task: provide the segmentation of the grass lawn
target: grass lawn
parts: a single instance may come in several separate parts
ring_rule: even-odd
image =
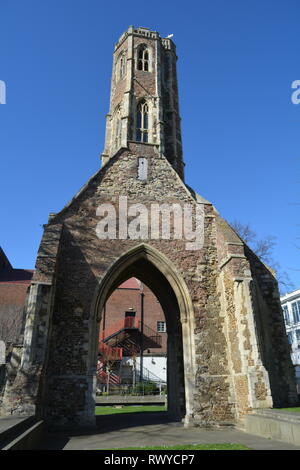
[[[275,410],[282,411],[297,412],[299,413],[300,411],[300,407],[293,407],[289,408],[279,408]]]
[[[166,407],[163,405],[154,405],[144,406],[146,405],[138,406],[134,406],[126,405],[121,408],[117,408],[113,406],[96,406],[95,414],[98,415],[105,415],[130,413],[149,412],[160,412],[167,411]]]
[[[125,448],[107,449],[103,450],[164,450],[220,450],[252,450],[245,446],[239,444],[229,443],[219,443],[217,444],[208,444],[186,445],[165,446],[149,447],[129,447]]]

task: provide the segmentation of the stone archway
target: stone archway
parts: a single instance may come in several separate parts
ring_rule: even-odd
[[[99,329],[99,325],[104,304],[108,298],[119,284],[133,276],[138,278],[148,286],[159,300],[166,318],[168,337],[168,410],[171,415],[177,418],[184,418],[187,424],[192,412],[193,391],[195,372],[194,358],[195,360],[193,336],[194,332],[194,319],[192,302],[185,282],[168,259],[157,250],[147,244],[142,244],[128,251],[112,264],[99,282],[93,301],[92,306],[90,329],[92,333],[89,352],[89,369],[93,378],[93,391],[95,395],[96,379],[95,365],[97,361]]]

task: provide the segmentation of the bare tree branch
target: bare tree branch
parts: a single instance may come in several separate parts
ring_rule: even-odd
[[[251,228],[249,224],[243,224],[239,221],[235,220],[231,225],[238,234],[245,242],[245,243],[249,244],[255,241],[257,235],[256,234]]]
[[[9,305],[0,305],[0,340],[3,340],[5,343],[10,342],[16,342],[21,331],[23,314],[23,306]]]
[[[274,248],[276,244],[276,237],[272,236],[268,236],[263,239],[259,240],[255,240],[254,249],[255,252],[259,258],[261,258],[263,262],[270,264],[270,267],[273,263],[273,261],[272,256]]]
[[[274,271],[279,285],[280,293],[282,294],[289,290],[296,288],[290,280],[287,272],[282,270],[282,268],[278,262],[274,261],[273,256],[273,251],[276,244],[277,237],[269,235],[261,239],[257,239],[257,234],[251,228],[249,223],[243,224],[239,221],[235,220],[234,222],[230,224],[232,227],[244,241],[255,253],[261,260],[264,263]]]

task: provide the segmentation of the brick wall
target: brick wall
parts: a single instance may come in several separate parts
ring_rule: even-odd
[[[135,317],[139,321],[141,321],[141,290],[138,288],[117,288],[107,301],[105,311],[102,315],[102,319],[100,325],[100,332],[102,332],[105,322],[105,328],[109,328],[115,324],[118,321],[124,318],[125,312],[132,308],[136,313]],[[145,326],[151,328],[153,332],[160,335],[161,339],[161,347],[146,349],[144,355],[166,354],[167,348],[167,333],[157,333],[157,322],[161,321],[165,322],[165,316],[157,298],[147,286],[143,285],[144,301],[144,322]],[[150,333],[145,331],[145,334]]]

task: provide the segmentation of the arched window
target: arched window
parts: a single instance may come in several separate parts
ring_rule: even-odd
[[[118,56],[116,68],[116,79],[117,81],[123,78],[126,74],[126,63],[127,61],[126,54],[127,53],[123,52]]]
[[[148,106],[147,101],[144,100],[140,101],[137,108],[136,125],[136,141],[141,142],[148,142],[148,135],[149,125],[148,114],[149,114],[148,110]]]
[[[119,149],[121,146],[121,135],[122,125],[121,120],[122,119],[118,118],[116,124],[116,139],[115,141],[116,149]]]
[[[140,70],[145,71],[149,71],[149,52],[146,46],[144,45],[140,47],[138,51],[137,64],[137,69]]]
[[[114,119],[113,138],[113,145],[114,151],[116,151],[121,147],[122,129],[121,111],[120,108],[118,108],[115,113]]]
[[[125,75],[126,73],[126,55],[124,53],[121,56],[120,61],[120,65],[119,74],[121,80]]]

